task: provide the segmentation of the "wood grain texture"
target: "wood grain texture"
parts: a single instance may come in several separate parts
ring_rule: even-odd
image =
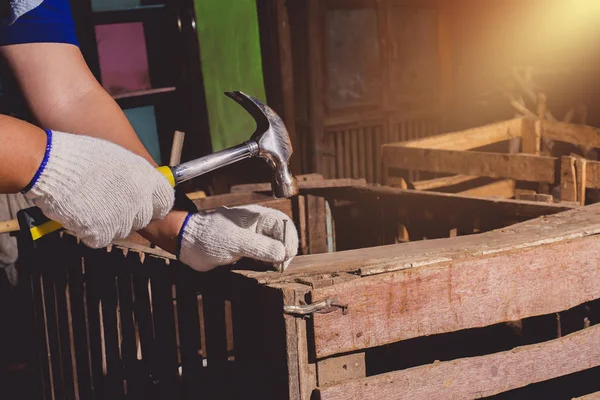
[[[543,137],[550,139],[569,143],[577,145],[582,145],[592,147],[600,147],[600,129],[591,126],[570,124],[563,122],[545,120],[543,126]]]
[[[373,192],[367,191],[370,196],[384,197],[387,192],[399,208],[406,205],[401,194],[411,193],[416,206],[422,206],[428,196],[441,200],[434,205],[447,212],[454,211],[453,199],[458,199],[455,204],[470,214],[480,210],[484,213],[532,217],[536,214],[544,217],[513,225],[507,228],[480,234],[445,239],[421,241],[341,251],[331,253],[296,257],[285,273],[248,271],[235,272],[262,283],[270,283],[288,281],[292,282],[299,277],[316,276],[347,271],[357,271],[364,275],[368,275],[449,261],[457,258],[485,254],[498,253],[517,248],[524,248],[600,233],[600,205],[593,205],[575,208],[571,206],[551,205],[541,203],[510,200],[495,200],[464,197],[444,194],[409,191],[391,188],[379,188]]]
[[[349,187],[366,185],[365,179],[339,178],[341,179],[329,179],[309,181],[299,181],[298,185],[300,189],[322,188],[327,187]],[[231,191],[232,193],[245,192],[272,192],[271,183],[262,183],[260,184],[247,184],[232,186]],[[351,171],[346,170],[346,173],[351,173]]]
[[[408,399],[412,400],[442,398],[465,399],[486,397],[528,385],[573,373],[600,365],[600,347],[596,345],[600,340],[600,326],[596,325],[561,338],[538,344],[519,347],[512,350],[488,355],[441,362],[374,376],[320,389],[320,400],[357,400],[386,399],[393,400]]]
[[[465,196],[486,197],[500,197],[508,199],[514,197],[515,193],[515,180],[506,179],[487,184],[460,192],[458,193]]]
[[[457,175],[452,176],[432,179],[412,182],[415,190],[428,190],[451,186],[477,179],[477,176]]]
[[[561,311],[600,297],[600,287],[594,283],[600,279],[600,261],[597,256],[600,249],[600,237],[590,237],[481,257],[461,258],[445,263],[363,278],[343,284],[317,289],[313,293],[313,302],[336,297],[339,303],[348,305],[348,313],[314,314],[315,350],[318,357],[377,346],[411,338],[487,326],[498,323]]]
[[[575,157],[566,156],[561,157],[560,178],[560,191],[561,201],[570,201],[574,202],[577,201],[576,173],[575,166]]]
[[[384,148],[403,147],[429,149],[461,150],[469,150],[521,136],[522,119],[513,119],[466,130],[448,133],[420,139],[384,145]]]
[[[317,362],[317,378],[319,386],[325,386],[354,379],[363,378],[366,376],[366,372],[365,353],[363,352],[325,359]]]
[[[555,176],[558,165],[558,159],[551,157],[544,157],[525,154],[510,154],[430,149],[415,149],[404,147],[384,147],[384,156],[387,167],[392,168],[411,169],[432,172],[481,176],[493,178],[505,178],[533,182],[545,182],[554,183],[556,180]]]
[[[586,187],[593,189],[600,189],[600,162],[597,161],[587,160],[586,165]]]

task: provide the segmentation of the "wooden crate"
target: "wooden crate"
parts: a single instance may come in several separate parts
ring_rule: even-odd
[[[390,384],[394,393],[426,396],[439,371],[438,364],[453,373],[452,363],[466,363],[465,371],[472,371],[469,358],[399,369],[388,366],[399,358],[413,364],[422,359],[418,354],[385,356],[389,347],[418,338],[481,327],[531,317],[558,312],[595,299],[596,261],[597,208],[512,200],[494,200],[441,193],[420,192],[358,183],[336,188],[330,180],[302,184],[301,196],[319,198],[331,205],[336,244],[352,230],[355,249],[298,256],[286,273],[260,272],[260,266],[248,261],[206,273],[195,273],[162,251],[128,244],[92,251],[67,234],[47,236],[37,249],[21,249],[23,267],[32,289],[32,311],[36,324],[41,398],[221,399],[250,398],[343,398],[356,389],[355,398],[395,398],[383,386]],[[582,343],[596,327],[572,335],[535,345],[543,356],[564,344],[582,370],[592,366],[595,353]],[[518,366],[518,361],[535,353],[535,348],[525,355],[506,358],[512,350],[479,355],[495,362],[501,377],[511,382],[518,369],[508,377],[504,363]],[[337,211],[351,206],[359,209],[370,226],[343,224]],[[531,382],[574,372],[567,356],[562,357],[569,367],[549,370],[548,374],[531,376]],[[394,230],[400,225],[406,226],[415,242],[395,245]],[[298,316],[295,306],[318,305],[323,300],[329,307]],[[396,389],[393,383],[408,380],[416,386]],[[449,387],[466,387],[462,382],[471,378],[466,374]],[[448,238],[458,226],[463,237]],[[308,224],[323,224],[323,219],[306,219]],[[464,348],[488,347],[470,342]],[[481,393],[491,393],[497,386],[481,389]],[[293,217],[298,200],[291,199]],[[569,286],[558,284],[568,277]],[[420,241],[424,237],[445,239]],[[479,337],[481,343],[496,342]]]
[[[236,358],[245,390],[258,398],[289,399],[382,399],[479,398],[502,394],[501,398],[569,398],[600,390],[600,353],[597,345],[600,335],[597,281],[600,277],[599,249],[600,205],[592,205],[528,220],[502,229],[447,239],[421,241],[298,257],[285,273],[233,271],[232,307]],[[499,200],[486,211],[507,214],[507,207],[520,207],[514,217],[526,219],[521,212],[526,205],[535,208],[542,204]],[[377,197],[399,200],[402,195],[400,189],[377,189]],[[355,196],[364,196],[367,189],[361,189]]]
[[[600,130],[589,126],[547,121],[535,121],[527,119],[514,119],[458,132],[454,132],[418,140],[382,145],[383,167],[388,185],[406,186],[419,190],[443,190],[452,187],[458,188],[456,192],[471,196],[494,196],[506,198],[520,197],[518,188],[525,189],[523,199],[536,199],[534,191],[541,195],[537,199],[552,201],[549,188],[555,186],[560,192],[560,201],[575,201],[586,205],[586,189],[600,189],[600,176],[597,172],[600,162],[569,155],[558,157],[540,155],[540,142],[542,138],[594,148],[600,146]],[[409,181],[408,169],[448,175],[423,181]],[[522,153],[498,152],[498,144],[520,139]],[[497,148],[493,151],[485,150],[494,144]],[[481,184],[482,176],[487,182]]]

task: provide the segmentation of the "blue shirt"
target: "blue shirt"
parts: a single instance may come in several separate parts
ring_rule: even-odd
[[[11,25],[9,19],[5,16],[4,21],[0,21],[0,46],[30,43],[64,43],[79,46],[76,36],[75,26],[70,7],[69,0],[43,0],[40,5],[21,15]],[[28,121],[32,120],[25,100],[12,73],[2,59],[0,63],[0,114],[8,115]]]
[[[40,5],[20,16],[14,23],[10,24],[4,23],[0,24],[0,46],[4,45],[30,43],[48,42],[63,43],[78,45],[75,30],[75,26],[70,7],[69,0],[44,0]]]

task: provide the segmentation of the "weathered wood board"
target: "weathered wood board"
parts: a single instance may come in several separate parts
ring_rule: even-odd
[[[409,399],[413,400],[443,398],[469,399],[486,397],[538,382],[547,380],[595,367],[600,366],[600,326],[597,325],[561,338],[537,344],[519,347],[512,350],[483,356],[441,362],[350,381],[337,385],[319,388],[320,400],[392,400]]]

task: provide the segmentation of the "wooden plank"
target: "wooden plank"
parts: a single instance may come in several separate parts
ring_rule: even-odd
[[[399,146],[412,148],[456,150],[469,150],[521,136],[522,119],[513,119],[466,130],[438,135],[431,137],[396,143],[386,145],[385,147],[397,147]]]
[[[310,181],[299,181],[298,184],[300,189],[324,188],[327,187],[349,187],[366,185],[365,179],[360,179],[343,178],[339,179],[329,179]],[[271,183],[261,183],[259,184],[251,184],[251,189],[254,192],[271,192]],[[238,185],[231,188],[232,193],[242,192],[246,192],[250,189],[250,185],[244,185]]]
[[[561,201],[577,201],[576,173],[575,166],[575,157],[563,156],[561,159],[560,189]]]
[[[363,352],[324,359],[317,362],[317,376],[318,386],[321,387],[350,380],[363,378],[366,377],[366,370],[365,353]]]
[[[452,176],[432,179],[412,182],[413,186],[415,190],[428,190],[451,186],[470,181],[478,178],[477,176],[459,175],[454,175]]]
[[[523,119],[522,122],[522,152],[528,154],[539,155],[541,138],[536,135],[535,121]]]
[[[586,167],[586,187],[593,189],[600,189],[600,162],[597,161],[587,160]]]
[[[600,147],[600,129],[591,126],[583,125],[578,125],[562,122],[544,120],[544,128],[543,137],[549,139],[570,143],[572,144],[593,147]]]
[[[551,157],[544,157],[525,154],[511,154],[429,149],[423,149],[400,147],[391,147],[383,149],[386,165],[390,168],[412,169],[431,172],[471,175],[495,178],[505,178],[531,182],[544,182],[553,183],[557,180],[555,176],[558,168],[558,159]]]
[[[307,201],[308,233],[308,248],[310,254],[327,253],[327,241],[326,220],[325,199],[321,197],[311,196],[306,196]]]
[[[548,380],[598,366],[600,365],[600,347],[596,345],[600,340],[600,326],[594,326],[560,338],[542,343],[519,347],[511,350],[493,354],[436,363],[378,375],[320,389],[320,400],[331,400],[412,399],[453,398],[482,398],[539,382]]]
[[[459,194],[466,196],[485,197],[500,197],[509,199],[514,197],[515,193],[515,181],[508,179],[506,180],[502,180],[459,192]]]
[[[315,352],[320,357],[382,345],[412,338],[487,326],[498,323],[567,310],[582,303],[600,298],[600,287],[594,284],[600,279],[600,261],[597,257],[600,246],[600,237],[589,237],[493,255],[458,259],[449,262],[354,280],[343,284],[313,290],[313,302],[336,297],[339,303],[347,305],[347,313],[314,314]]]
[[[227,193],[194,200],[194,204],[198,207],[199,210],[208,210],[223,206],[227,206],[230,207],[245,204],[256,203],[264,201],[272,200],[272,197],[259,193],[255,193],[255,190],[242,190],[245,188],[241,188],[238,190],[232,190],[232,193]],[[258,184],[250,184],[246,187],[250,189],[254,188]],[[258,187],[264,187],[264,185],[259,184]],[[270,183],[269,186],[270,191]]]
[[[572,400],[600,400],[600,391],[599,391],[575,398]]]
[[[375,156],[374,160],[375,164],[375,183],[382,183],[382,147],[383,143],[382,139],[384,134],[383,127],[377,126],[375,129],[374,146],[375,152]]]
[[[464,210],[465,215],[510,215],[525,218],[544,215],[542,219],[536,219],[513,225],[508,229],[446,239],[421,241],[341,251],[331,253],[296,257],[284,273],[239,270],[235,272],[262,283],[293,281],[300,277],[317,276],[327,273],[337,273],[345,271],[356,271],[363,275],[375,274],[450,261],[458,258],[486,254],[500,253],[518,248],[534,247],[544,243],[551,243],[600,233],[600,204],[575,208],[558,204],[549,204],[511,200],[497,200],[473,198],[437,193],[407,191],[391,188],[380,188],[368,195],[379,198],[390,192],[393,203],[409,212],[413,209],[401,200],[411,196],[415,206],[421,208],[428,203],[427,196],[438,200],[429,204],[432,209],[439,209],[446,213]],[[410,196],[397,196],[396,193],[411,194]],[[356,201],[357,197],[346,196]],[[561,214],[561,210],[572,210]],[[455,198],[459,200],[453,204]]]

